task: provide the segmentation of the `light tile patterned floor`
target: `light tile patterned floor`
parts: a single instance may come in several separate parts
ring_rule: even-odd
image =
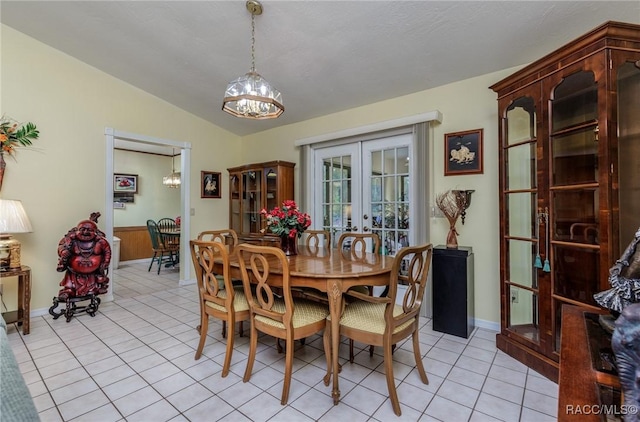
[[[248,338],[237,336],[230,374],[224,379],[220,374],[225,351],[219,322],[212,319],[202,359],[195,361],[194,354],[199,336],[195,329],[199,321],[196,286],[178,287],[178,269],[163,269],[160,275],[147,271],[147,263],[122,264],[112,277],[116,301],[102,303],[96,316],[79,315],[67,323],[63,316],[56,321],[49,315],[32,319],[31,334],[24,337],[14,325],[9,326],[9,340],[43,421],[82,421],[99,422],[122,421],[332,421],[336,420],[361,421],[556,421],[558,386],[495,348],[495,332],[477,329],[469,340],[432,331],[430,319],[424,319],[420,333],[421,351],[430,383],[421,384],[414,365],[410,341],[399,345],[394,355],[394,371],[402,412],[402,417],[396,417],[388,400],[382,355],[369,356],[368,350],[359,348],[354,365],[347,362],[348,350],[346,342],[342,344],[340,355],[344,363],[340,378],[342,400],[336,407],[332,404],[331,389],[322,383],[325,367],[321,337],[315,336],[295,352],[293,377],[288,405],[279,405],[283,380],[284,355],[276,353],[273,338],[261,336],[251,382],[242,383],[248,349]]]

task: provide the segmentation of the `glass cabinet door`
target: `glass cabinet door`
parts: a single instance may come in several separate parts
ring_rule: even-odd
[[[231,173],[229,177],[230,181],[229,185],[230,187],[230,228],[240,233],[242,228],[241,225],[241,209],[240,211],[241,203],[241,199],[240,173]]]
[[[268,210],[271,210],[277,206],[279,207],[282,206],[281,201],[279,204],[278,194],[278,184],[279,182],[277,169],[273,168],[267,168],[264,170],[265,176],[265,184],[266,204],[265,208]],[[286,199],[294,199],[292,198],[283,198]]]
[[[571,74],[569,69],[563,78],[552,78],[546,86],[550,97],[549,106],[550,121],[549,148],[549,191],[548,196],[550,223],[546,233],[550,236],[551,248],[550,252],[552,283],[552,307],[554,328],[553,351],[560,353],[561,309],[563,304],[582,304],[598,306],[592,296],[601,290],[601,273],[600,238],[608,232],[607,221],[600,221],[600,204],[607,199],[602,197],[601,184],[606,184],[607,180],[600,180],[606,173],[599,170],[608,164],[599,162],[599,157],[606,157],[604,146],[600,144],[598,105],[605,97],[604,82],[599,84],[595,77],[599,61],[587,60]]]
[[[507,329],[514,333],[534,343],[540,342],[539,311],[539,284],[535,264],[536,259],[539,255],[537,226],[538,216],[537,146],[538,142],[537,125],[537,106],[535,98],[539,98],[539,93],[535,90],[529,94],[524,92],[511,97],[502,122],[503,142],[501,150],[503,167],[502,188],[502,201],[503,213],[507,219],[501,231],[503,235],[502,245],[505,258],[503,277],[503,288],[506,293]]]
[[[616,71],[614,75],[617,95],[618,121],[618,171],[617,178],[619,190],[617,195],[613,195],[613,200],[618,202],[618,206],[613,209],[619,209],[619,237],[618,252],[613,257],[618,257],[626,248],[633,239],[635,233],[640,226],[640,166],[637,161],[640,156],[640,53],[617,53],[613,55],[613,64]]]
[[[262,171],[256,170],[242,172],[242,182],[244,189],[243,193],[244,197],[242,202],[243,206],[243,221],[242,228],[243,232],[247,232],[256,233],[260,231],[261,227],[261,217],[260,212],[262,208]]]

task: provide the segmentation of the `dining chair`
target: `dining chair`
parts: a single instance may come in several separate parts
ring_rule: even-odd
[[[367,240],[371,243],[370,249],[371,253],[378,254],[380,250],[381,244],[380,237],[374,233],[361,233],[345,232],[340,235],[337,246],[340,251],[347,252],[350,254],[352,259],[363,259],[366,257],[367,247]],[[373,287],[369,286],[355,286],[348,290],[366,294],[373,295]],[[354,351],[354,340],[350,339],[349,343],[350,357],[350,362],[353,363]],[[374,350],[373,345],[370,345],[370,356],[373,356]],[[350,300],[347,295],[346,302]]]
[[[234,247],[238,245],[238,237],[236,231],[232,229],[223,229],[219,230],[210,230],[204,231],[198,234],[197,239],[203,241],[217,242]],[[224,281],[221,275],[216,275],[221,289],[225,287]],[[242,287],[242,279],[231,279],[233,285]],[[222,322],[222,334],[223,338],[226,337],[226,327],[227,325],[225,319]],[[239,331],[241,338],[243,334],[243,322],[239,320]]]
[[[310,248],[321,248],[327,250],[331,248],[331,235],[329,231],[325,230],[305,230],[299,240],[299,245],[307,246]]]
[[[240,244],[237,248],[239,262],[243,280],[245,294],[249,303],[250,323],[250,348],[243,382],[249,382],[256,354],[258,331],[285,340],[285,362],[284,381],[281,400],[282,405],[287,404],[291,380],[294,349],[294,340],[304,338],[324,330],[329,312],[328,307],[315,302],[302,299],[294,300],[291,295],[290,286],[289,265],[286,255],[279,248],[246,244]],[[330,366],[330,357],[329,338],[323,337],[323,343],[327,362]],[[277,297],[272,288],[275,282],[282,288],[282,298]],[[256,283],[255,289],[251,288],[251,283]]]
[[[377,233],[363,233],[345,232],[340,235],[337,246],[339,250],[349,250],[354,256],[359,257],[364,255],[363,252],[370,252],[376,254],[380,252],[381,243],[380,238]],[[371,241],[371,246],[367,249],[367,241]]]
[[[178,261],[178,257],[180,245],[178,244],[170,244],[166,243],[164,238],[161,234],[156,222],[153,220],[147,220],[147,228],[149,233],[153,251],[153,256],[148,269],[150,271],[154,262],[157,262],[158,266],[157,272],[159,275],[162,264],[175,265]]]
[[[158,228],[163,235],[167,244],[179,244],[179,236],[172,235],[167,233],[179,233],[179,228],[175,220],[171,218],[162,218],[157,221]]]
[[[238,243],[238,236],[235,230],[231,229],[222,229],[220,230],[210,230],[204,231],[199,233],[197,237],[198,240],[214,241],[218,242],[235,247]]]
[[[249,319],[249,306],[242,286],[233,286],[230,278],[229,261],[229,254],[225,245],[219,242],[190,240],[190,249],[198,286],[201,322],[199,327],[200,339],[195,355],[196,360],[200,359],[208,332],[208,326],[209,316],[222,320],[223,324],[229,323],[230,331],[227,336],[223,327],[223,335],[227,341],[225,358],[221,377],[226,377],[229,372],[234,343],[234,327],[236,321],[241,322]],[[222,287],[219,281],[221,277],[223,281]],[[222,267],[222,274],[219,268],[220,262]],[[217,264],[218,270],[214,271]],[[239,333],[242,335],[242,328]]]
[[[400,417],[401,413],[393,373],[392,345],[412,335],[415,362],[422,382],[428,385],[428,379],[423,366],[419,344],[420,310],[426,287],[433,249],[432,243],[420,246],[406,247],[399,250],[394,259],[387,295],[380,297],[376,297],[356,292],[346,292],[355,300],[345,307],[339,323],[340,334],[350,339],[369,344],[383,347],[385,372],[388,390],[395,414]],[[399,305],[396,304],[399,283],[407,287]],[[330,338],[331,326],[328,322],[324,333],[325,341]],[[328,385],[332,369],[328,365],[324,383]]]
[[[306,230],[298,240],[298,249],[306,248],[309,253],[314,254],[320,253],[322,251],[329,251],[331,247],[331,235],[329,231],[323,230]],[[292,287],[292,293],[295,297],[304,298],[328,305],[329,304],[327,294],[313,288],[301,287]]]

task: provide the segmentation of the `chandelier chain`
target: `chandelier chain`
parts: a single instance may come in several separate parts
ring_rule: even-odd
[[[252,65],[252,69],[251,67],[252,72],[255,72],[255,15],[256,14],[252,13],[252,30],[251,45]]]

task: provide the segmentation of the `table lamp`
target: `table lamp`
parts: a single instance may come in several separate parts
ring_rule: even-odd
[[[20,242],[12,237],[11,234],[20,233],[28,233],[33,231],[31,224],[23,207],[21,201],[15,200],[0,199],[0,270],[5,270],[19,268],[21,267],[20,258]]]

